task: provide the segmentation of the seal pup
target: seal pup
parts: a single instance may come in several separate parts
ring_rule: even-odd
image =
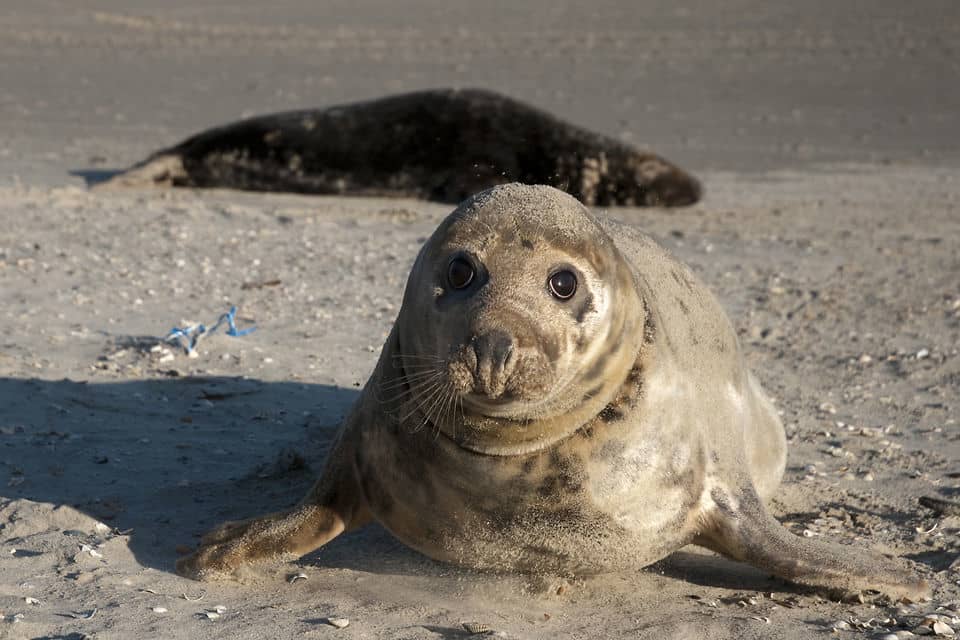
[[[433,558],[472,568],[577,575],[645,566],[692,542],[797,583],[843,591],[879,590],[895,598],[921,598],[929,588],[901,561],[790,534],[764,508],[785,471],[786,443],[782,423],[742,358],[734,329],[716,299],[690,270],[637,230],[597,218],[572,197],[550,187],[510,184],[490,189],[466,201],[447,217],[423,246],[411,270],[399,314],[374,371],[336,437],[321,477],[300,505],[272,515],[223,525],[205,536],[196,552],[177,563],[180,574],[201,579],[228,574],[249,561],[303,555],[342,533],[376,519],[404,543]]]
[[[549,184],[569,192],[588,205],[681,206],[693,204],[701,197],[701,184],[692,176],[660,157],[561,120],[544,111],[492,91],[443,89],[403,94],[365,102],[320,109],[264,115],[204,131],[171,148],[156,152],[142,163],[100,185],[104,187],[158,185],[308,193],[414,197],[453,203],[490,186],[514,181]]]

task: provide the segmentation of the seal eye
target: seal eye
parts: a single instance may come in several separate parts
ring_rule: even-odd
[[[566,300],[572,297],[576,291],[577,287],[577,279],[575,274],[568,270],[562,270],[551,275],[548,281],[548,285],[553,296],[560,300]]]
[[[475,274],[474,268],[470,262],[460,256],[450,261],[447,273],[447,279],[451,287],[455,289],[463,289],[470,285],[474,278]]]

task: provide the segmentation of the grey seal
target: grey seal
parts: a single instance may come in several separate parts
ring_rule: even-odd
[[[156,185],[327,194],[406,196],[455,203],[485,188],[513,181],[550,184],[574,195],[588,205],[685,206],[701,198],[702,186],[693,176],[658,156],[561,120],[544,111],[495,92],[473,89],[440,89],[397,95],[360,103],[259,116],[204,131],[171,148],[154,153],[142,163],[98,186],[107,187]]]
[[[467,200],[448,216],[423,246],[410,273],[399,314],[374,371],[338,433],[321,477],[300,505],[283,512],[219,527],[204,538],[198,550],[177,564],[181,574],[202,579],[227,574],[249,561],[306,554],[343,532],[375,519],[404,543],[433,558],[472,568],[578,575],[643,567],[692,542],[799,584],[844,591],[875,589],[897,598],[919,599],[929,589],[903,561],[791,534],[764,507],[782,479],[786,457],[785,431],[769,399],[746,367],[733,328],[720,304],[692,272],[638,230],[595,217],[576,199],[551,187],[510,184],[490,189]]]

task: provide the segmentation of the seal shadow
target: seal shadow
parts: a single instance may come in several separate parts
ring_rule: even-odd
[[[195,545],[200,534],[225,520],[240,519],[287,507],[300,499],[312,483],[342,417],[359,395],[358,390],[320,384],[269,382],[250,378],[171,377],[133,381],[101,382],[0,378],[0,486],[5,485],[0,504],[21,499],[58,507],[68,506],[128,535],[129,548],[141,565],[172,572],[179,545]]]
[[[116,176],[124,172],[124,169],[77,169],[68,171],[70,176],[79,178],[83,180],[87,188],[92,188],[107,182]]]
[[[19,499],[76,509],[128,535],[129,548],[141,565],[172,573],[180,545],[195,545],[203,533],[224,521],[242,519],[289,507],[299,501],[315,480],[338,425],[360,393],[357,389],[298,382],[272,382],[249,378],[171,377],[102,383],[0,377],[0,483],[4,484],[3,501]],[[431,560],[403,545],[379,525],[373,524],[339,537],[299,561],[304,564],[355,570],[374,574],[432,576],[473,573]],[[779,583],[758,570],[688,546],[645,570],[699,585],[735,589],[767,590]]]

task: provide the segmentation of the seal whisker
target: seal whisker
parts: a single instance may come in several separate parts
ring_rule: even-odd
[[[445,396],[444,401],[440,408],[435,426],[438,436],[442,426],[448,426],[452,421],[453,416],[452,412],[455,396],[452,392],[454,389],[452,382],[448,379],[443,390]]]
[[[436,405],[442,398],[443,385],[437,383],[435,387],[431,389],[425,401],[421,402],[417,407],[401,420],[401,423],[405,422],[416,413],[419,412],[423,415],[423,418],[418,426],[410,431],[410,433],[416,433],[428,423],[433,410]],[[422,411],[419,410],[429,402],[429,407]]]
[[[389,391],[401,390],[389,398],[380,398],[381,403],[392,403],[403,399],[408,396],[420,396],[424,388],[429,386],[431,383],[435,383],[441,378],[440,374],[436,374],[436,376],[430,377],[420,380],[394,386]]]
[[[396,359],[424,360],[435,362],[441,362],[443,359],[436,355],[408,354],[394,354],[392,357]]]
[[[419,382],[428,377],[435,375],[442,375],[434,369],[431,369],[401,376],[390,382],[379,385],[380,390],[390,390],[406,386],[415,382]]]
[[[432,381],[417,388],[416,395],[421,399],[413,408],[400,416],[400,420],[401,424],[407,422],[413,415],[417,413],[432,400],[441,387],[441,384],[437,381]]]

